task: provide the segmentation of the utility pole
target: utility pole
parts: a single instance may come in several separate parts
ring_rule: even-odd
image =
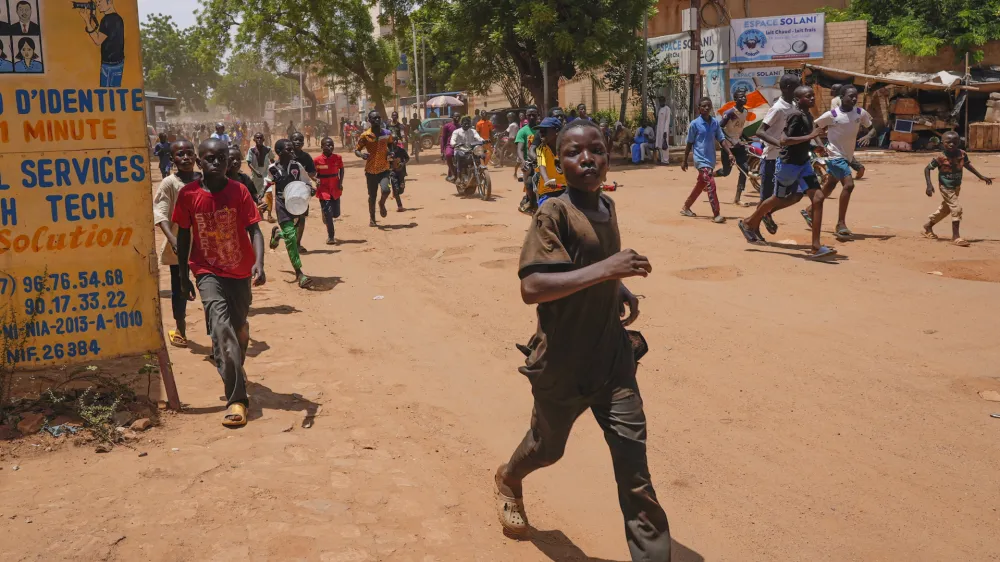
[[[411,67],[413,71],[413,76],[411,77],[416,90],[416,106],[419,110],[420,104],[420,74],[417,72],[418,68],[416,33],[415,23],[411,16],[411,27],[413,38],[413,58]]]
[[[700,99],[702,90],[701,85],[701,35],[700,0],[691,0],[690,6],[695,12],[694,16],[695,22],[694,28],[691,32],[691,46],[695,53],[695,62],[696,60],[695,72],[691,80],[691,91],[690,114],[691,119],[694,119],[697,114],[698,99]]]
[[[304,75],[302,66],[300,63],[300,71],[299,88],[300,122],[299,126],[302,127],[304,120],[304,110],[303,87],[303,83]]]
[[[644,127],[647,122],[647,102],[648,94],[647,90],[648,84],[648,18],[644,17],[643,38],[643,42],[642,49],[643,49],[641,85],[641,107],[642,123],[639,124]],[[626,88],[629,86],[626,83]]]
[[[426,62],[426,45],[425,36],[422,36],[421,39],[423,60],[422,61],[422,67],[421,72],[423,83],[423,96],[426,98],[428,95],[427,85]],[[420,116],[421,122],[425,117],[426,115],[423,109],[421,109]]]

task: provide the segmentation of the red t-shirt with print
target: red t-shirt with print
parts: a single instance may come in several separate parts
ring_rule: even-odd
[[[260,214],[247,188],[230,178],[225,188],[216,194],[202,188],[200,180],[187,185],[179,191],[172,219],[180,228],[191,230],[191,249],[189,259],[190,269],[195,275],[214,274],[222,277],[242,279],[250,277],[255,260],[254,252],[247,228],[261,221]]]
[[[339,175],[344,166],[341,155],[333,154],[329,157],[322,154],[314,159],[314,163],[316,168],[317,174],[318,185],[316,190],[318,198],[322,200],[340,199],[342,192]]]

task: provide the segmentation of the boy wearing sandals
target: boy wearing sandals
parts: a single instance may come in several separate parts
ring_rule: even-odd
[[[179,193],[172,220],[178,226],[177,249],[182,292],[193,300],[195,292],[188,275],[189,268],[194,274],[205,312],[206,322],[212,341],[213,356],[219,373],[223,380],[228,409],[223,420],[225,426],[241,426],[247,423],[248,400],[244,362],[249,339],[249,326],[247,319],[252,298],[251,285],[259,286],[265,284],[263,236],[259,228],[260,215],[247,187],[225,176],[229,166],[228,146],[223,140],[209,139],[200,144],[198,161],[204,175],[202,179],[186,185]]]
[[[646,420],[636,378],[636,361],[626,327],[638,317],[638,300],[621,282],[625,278],[648,275],[652,269],[648,259],[629,249],[622,252],[614,202],[602,192],[602,177],[608,167],[609,151],[599,127],[588,120],[578,119],[564,127],[558,142],[559,167],[567,179],[568,191],[543,203],[533,217],[520,258],[521,295],[526,304],[537,304],[538,329],[525,349],[529,356],[520,371],[531,383],[534,402],[530,428],[508,462],[499,467],[495,475],[498,514],[505,534],[520,539],[527,538],[529,527],[524,509],[522,480],[537,469],[554,464],[562,456],[573,423],[589,408],[604,432],[611,453],[628,546],[634,561],[669,562],[671,542],[666,514],[658,502],[651,483],[646,454]]]
[[[825,197],[812,166],[810,152],[810,142],[821,135],[823,129],[814,127],[813,119],[809,111],[815,104],[815,94],[810,86],[800,86],[794,92],[797,110],[788,116],[780,141],[781,153],[776,165],[774,195],[761,203],[750,217],[739,221],[738,225],[746,240],[752,244],[764,244],[765,240],[758,230],[764,217],[776,211],[792,206],[807,195],[811,201],[812,248],[808,257],[814,259],[831,256],[837,253],[834,249],[820,244],[823,204]]]
[[[718,120],[712,116],[712,100],[704,96],[699,103],[699,117],[693,120],[689,126],[686,147],[681,169],[686,172],[688,167],[687,163],[693,148],[695,165],[699,173],[696,184],[679,213],[684,216],[691,217],[697,216],[690,208],[703,191],[707,191],[715,223],[720,224],[726,221],[721,214],[714,174],[716,162],[716,141],[722,145],[724,158],[731,164],[736,163],[731,151],[732,146],[725,136]]]
[[[846,224],[846,214],[855,185],[851,166],[860,130],[871,128],[873,124],[871,115],[861,107],[857,107],[858,93],[856,87],[850,85],[840,88],[840,105],[817,118],[815,122],[816,127],[826,129],[828,157],[826,161],[828,176],[823,189],[824,194],[827,199],[840,181],[844,186],[839,200],[839,214],[835,232],[838,238],[848,238],[854,235]],[[807,223],[811,226],[811,205],[801,212]]]
[[[929,198],[935,193],[931,178],[932,169],[938,169],[939,185],[942,201],[938,209],[928,217],[928,222],[923,225],[923,236],[930,239],[938,239],[937,235],[933,232],[933,227],[950,214],[952,218],[952,243],[965,248],[971,244],[960,236],[960,226],[963,210],[959,202],[959,197],[963,175],[963,169],[967,169],[988,185],[992,185],[993,178],[985,177],[974,168],[968,158],[967,153],[959,148],[960,136],[954,131],[943,134],[942,139],[943,153],[932,160],[925,169],[925,177],[927,186],[926,194]]]
[[[201,176],[194,169],[196,157],[194,147],[190,142],[182,140],[171,144],[169,148],[175,172],[161,181],[154,196],[153,207],[154,224],[161,229],[165,239],[160,255],[160,264],[169,266],[171,277],[171,301],[173,318],[177,329],[168,331],[168,340],[176,347],[186,347],[186,305],[190,296],[192,301],[194,295],[188,295],[182,290],[177,253],[177,225],[171,221],[179,193],[184,186],[198,180]]]

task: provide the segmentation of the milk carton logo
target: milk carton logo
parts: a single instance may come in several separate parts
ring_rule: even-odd
[[[749,57],[755,57],[761,54],[765,45],[767,44],[767,37],[763,32],[757,29],[748,29],[742,33],[737,40],[737,46],[742,56]]]

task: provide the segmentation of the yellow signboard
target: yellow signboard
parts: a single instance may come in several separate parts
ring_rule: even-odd
[[[156,350],[161,346],[157,279],[152,224],[147,135],[136,0],[0,0],[0,313],[5,363],[22,369],[95,360]]]

